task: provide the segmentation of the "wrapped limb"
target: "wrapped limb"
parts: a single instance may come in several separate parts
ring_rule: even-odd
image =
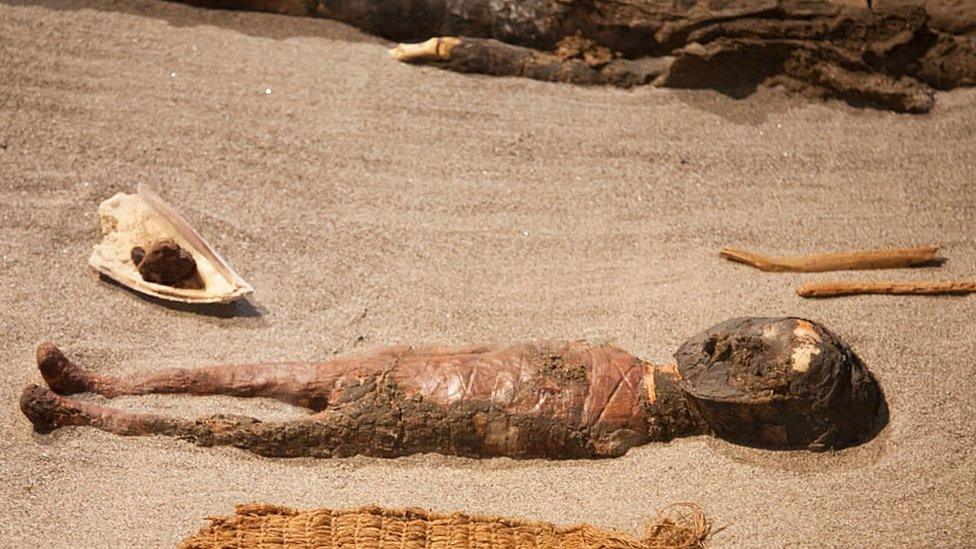
[[[252,364],[164,370],[119,378],[97,375],[74,364],[50,343],[39,346],[37,363],[50,390],[35,385],[24,389],[20,407],[39,433],[65,426],[90,426],[122,435],[168,435],[207,445],[232,445],[270,456],[396,456],[427,452],[478,457],[600,458],[621,455],[633,446],[711,431],[730,440],[774,447],[841,447],[867,439],[882,425],[883,398],[874,380],[852,352],[822,326],[797,319],[737,319],[695,336],[678,351],[678,366],[654,366],[615,347],[578,342],[533,342],[508,347],[424,348],[395,347],[319,363]],[[131,414],[65,397],[83,391],[109,396],[155,393],[217,394],[273,398],[313,409],[318,413],[289,422],[262,422],[251,418],[221,415],[191,421],[146,414]]]
[[[395,437],[394,422],[389,416],[369,422],[360,421],[358,417],[345,411],[325,412],[300,420],[277,422],[264,422],[244,416],[220,414],[191,420],[165,417],[154,414],[129,413],[60,396],[37,385],[31,385],[23,391],[20,405],[38,432],[47,432],[65,426],[89,426],[123,436],[163,435],[178,438],[203,446],[233,446],[267,456],[284,457],[340,457],[360,454],[390,456],[398,454],[383,452],[389,447],[388,438]]]

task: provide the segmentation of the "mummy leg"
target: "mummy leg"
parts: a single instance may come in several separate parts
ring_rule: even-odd
[[[382,369],[393,352],[388,350],[369,356],[346,360],[336,360],[326,363],[310,363],[300,362],[227,365],[188,369],[176,368],[136,374],[124,377],[112,377],[95,374],[73,363],[52,343],[42,343],[37,350],[37,364],[47,384],[56,394],[67,395],[83,392],[92,392],[108,397],[161,393],[179,393],[199,395],[227,395],[243,397],[265,397],[318,410],[326,408],[335,386],[336,380],[346,373],[370,368]]]
[[[178,438],[202,446],[233,446],[271,457],[342,457],[360,454],[387,457],[398,455],[395,442],[400,436],[392,421],[362,421],[361,417],[341,412],[325,412],[298,420],[279,422],[263,422],[250,417],[231,415],[216,415],[189,420],[142,413],[131,413],[96,404],[79,401],[56,394],[47,388],[32,384],[24,389],[20,401],[21,410],[31,422],[36,432],[47,433],[66,426],[88,426],[122,436],[143,436],[160,435]]]

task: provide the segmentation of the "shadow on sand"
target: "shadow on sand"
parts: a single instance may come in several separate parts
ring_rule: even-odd
[[[267,321],[263,317],[263,313],[259,305],[253,304],[247,297],[231,303],[193,304],[169,301],[141,293],[103,275],[99,275],[99,280],[106,285],[142,301],[167,308],[174,311],[218,319],[243,319],[251,323],[255,323],[255,327],[267,325]]]
[[[313,37],[350,42],[389,44],[385,39],[367,34],[352,27],[333,20],[247,11],[236,11],[204,8],[167,1],[137,0],[130,1],[122,0],[41,0],[33,1],[11,0],[0,0],[0,3],[12,6],[37,6],[58,11],[94,10],[112,12],[161,20],[176,28],[203,26],[212,26],[252,36],[281,40],[300,37]]]

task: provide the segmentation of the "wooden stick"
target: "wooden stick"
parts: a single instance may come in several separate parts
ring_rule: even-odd
[[[948,281],[944,282],[936,281],[907,282],[903,283],[886,281],[887,282],[843,282],[809,283],[797,288],[796,293],[802,297],[811,298],[823,298],[862,294],[921,295],[960,295],[972,293],[976,293],[976,282],[962,281]]]
[[[804,256],[773,258],[734,248],[726,248],[720,251],[721,256],[731,261],[743,263],[768,272],[819,272],[839,270],[855,270],[915,267],[941,264],[943,259],[935,257],[939,246],[927,246],[916,248],[865,251],[850,253],[834,253]]]

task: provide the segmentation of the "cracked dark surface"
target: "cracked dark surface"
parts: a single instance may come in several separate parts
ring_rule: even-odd
[[[773,85],[808,96],[836,98],[855,105],[915,113],[926,112],[934,106],[933,91],[976,85],[976,5],[950,0],[932,0],[923,3],[900,0],[887,1],[873,8],[818,0],[538,0],[402,0],[378,3],[366,0],[188,0],[190,4],[209,7],[247,9],[331,18],[393,40],[420,40],[435,36],[461,36],[461,47],[439,65],[452,70],[583,84],[600,84],[627,87],[648,84],[679,88],[712,88],[737,98],[748,95],[759,86]],[[562,41],[577,37],[592,44],[592,50],[613,52],[598,64],[559,55]]]
[[[853,445],[873,437],[887,422],[884,396],[877,382],[854,352],[835,335],[818,323],[796,318],[775,319],[746,317],[727,321],[702,332],[679,347],[676,357],[682,378],[681,386],[697,414],[717,436],[742,444],[776,448],[806,448],[817,450]]]

